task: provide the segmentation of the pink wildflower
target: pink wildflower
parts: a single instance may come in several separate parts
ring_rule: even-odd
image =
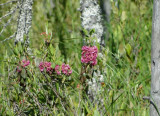
[[[68,76],[73,73],[72,72],[72,71],[69,65],[64,63],[63,63],[61,67],[58,65],[55,66],[55,71],[57,74],[58,75],[62,74],[61,73],[61,70],[63,74]]]
[[[50,36],[51,34],[52,33],[47,34],[46,32],[43,32],[39,35],[43,35],[45,38],[44,39],[46,40],[49,34]]]
[[[21,67],[20,69],[18,65],[17,67],[17,71],[19,74],[22,70]]]
[[[19,73],[23,70],[21,69],[24,68],[30,64],[30,61],[28,60],[22,60],[19,64],[19,66],[17,66],[17,72],[19,72]],[[22,67],[22,68],[21,68],[21,67]]]
[[[22,67],[24,67],[24,68],[30,64],[30,61],[28,60],[22,60]]]
[[[72,71],[69,65],[68,64],[64,64],[63,62],[62,67],[62,73],[66,75],[68,75],[72,74]]]
[[[80,88],[80,84],[78,84],[77,86],[78,90]]]
[[[44,71],[45,65],[44,67],[44,62],[40,62],[39,67],[39,68],[41,72]]]
[[[56,73],[59,75],[61,74],[60,67],[59,65],[56,65],[55,68]]]
[[[48,72],[52,71],[51,62],[45,62],[46,71]]]
[[[98,50],[96,46],[91,47],[87,46],[83,46],[82,49],[82,53],[81,62],[84,63],[93,65],[93,66],[97,64],[97,58]]]
[[[39,67],[40,71],[43,72],[44,70],[45,68],[46,70],[46,72],[50,74],[53,72],[53,68],[51,66],[51,62],[40,62]]]
[[[39,35],[46,35],[46,32],[43,32]]]

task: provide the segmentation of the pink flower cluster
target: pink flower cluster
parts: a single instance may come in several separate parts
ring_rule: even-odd
[[[44,37],[45,41],[50,34],[51,36],[51,33],[47,34],[46,32],[42,32],[40,35],[42,36],[43,34],[45,38]]]
[[[19,66],[18,66],[17,65],[17,69],[16,69],[19,74],[22,70]]]
[[[55,66],[55,71],[59,76],[61,73],[61,69],[59,68],[62,68],[58,65]]]
[[[62,73],[66,75],[70,75],[72,72],[72,71],[69,65],[68,64],[64,64],[63,62],[62,67]]]
[[[61,73],[62,70],[62,73],[68,76],[73,73],[72,72],[72,71],[69,65],[68,64],[64,64],[64,62],[61,67],[58,65],[56,65],[55,70],[58,75],[62,74]]]
[[[50,74],[53,72],[53,68],[51,66],[51,62],[40,62],[39,67],[40,71],[43,72],[44,70],[45,68],[46,70],[46,72]]]
[[[87,46],[83,46],[82,48],[82,52],[81,55],[82,53],[81,62],[84,63],[89,64],[93,65],[93,66],[97,64],[97,58],[98,50],[96,46],[91,46],[93,47]]]
[[[17,72],[21,72],[23,70],[19,67],[23,67],[24,68],[30,64],[30,61],[28,60],[23,60],[19,63],[20,65],[21,66],[17,66]]]
[[[28,60],[24,60],[20,61],[22,62],[22,67],[24,67],[24,68],[30,64],[30,61]]]

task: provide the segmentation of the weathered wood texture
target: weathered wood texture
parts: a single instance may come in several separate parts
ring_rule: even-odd
[[[155,106],[152,103],[150,106],[150,116],[159,116],[157,111],[155,107],[156,106],[158,109],[160,113],[160,0],[154,0],[153,12],[152,25],[152,41],[151,45],[152,43],[151,54],[151,76],[152,74],[151,79],[151,99],[155,105]]]
[[[102,19],[100,7],[98,3],[97,4],[97,0],[80,0],[80,6],[82,25],[83,28],[89,31],[92,29],[95,29],[95,33],[92,35],[96,37],[99,43],[101,43],[104,41],[102,40],[103,30]]]
[[[29,35],[28,37],[29,30],[31,26],[32,18],[32,8],[33,0],[20,0],[18,1],[20,5],[19,8],[20,6],[20,8],[18,20],[18,22],[16,34],[15,43],[20,42],[18,41],[23,42],[24,42],[24,36],[25,34],[27,38],[27,42],[29,42]]]
[[[107,40],[109,39],[109,32],[108,28],[110,23],[110,21],[111,7],[110,0],[101,0],[101,5],[102,13],[104,14],[102,14],[104,18],[103,22],[104,26],[104,40]],[[105,41],[103,41],[104,43],[102,43],[103,47],[104,45],[105,47]]]
[[[102,0],[101,5],[102,8],[105,16],[106,21],[109,22],[110,22],[111,6],[110,1],[111,0]]]
[[[95,29],[95,33],[92,35],[97,38],[98,42],[100,45],[104,44],[104,40],[102,38],[104,30],[102,23],[102,15],[101,11],[100,6],[97,1],[98,0],[80,0],[80,4],[81,18],[81,23],[83,28],[89,31],[93,29]],[[103,101],[99,95],[98,94],[100,93],[101,89],[101,83],[104,79],[103,80],[103,76],[99,70],[95,71],[97,72],[94,71],[92,79],[88,79],[87,81],[88,85],[88,89],[87,93],[90,100],[92,102],[95,104],[99,104],[103,102]]]

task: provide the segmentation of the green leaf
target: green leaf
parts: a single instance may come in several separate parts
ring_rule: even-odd
[[[91,29],[93,30],[90,30],[89,34],[92,35],[94,32],[95,34],[95,29]]]
[[[16,46],[13,51],[14,53],[14,54],[18,56],[19,52],[17,46]]]
[[[84,35],[87,36],[89,35],[88,31],[85,29],[83,29]]]
[[[35,49],[35,54],[40,55],[41,55],[41,52],[39,50]]]
[[[54,55],[55,54],[55,50],[52,44],[50,44],[50,51],[51,55]]]
[[[124,21],[126,20],[127,16],[126,17],[126,12],[124,11],[122,11],[121,20]]]
[[[65,77],[63,77],[62,82],[63,84],[65,81]]]
[[[129,55],[130,57],[131,51],[132,49],[130,44],[129,43],[126,45],[126,49],[127,55]]]
[[[55,68],[55,63],[52,63],[51,66],[53,68]]]
[[[18,45],[18,50],[21,54],[23,51],[22,46],[20,41],[19,43],[18,41],[17,47]]]
[[[58,60],[56,60],[55,63],[57,65],[61,65],[62,63],[62,61]]]
[[[99,112],[96,110],[98,109],[94,110],[94,116],[100,116]]]

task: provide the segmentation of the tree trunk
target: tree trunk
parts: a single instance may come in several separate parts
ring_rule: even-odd
[[[103,43],[104,40],[102,40],[103,30],[102,20],[100,8],[98,2],[97,4],[97,0],[80,0],[80,4],[81,8],[80,9],[81,13],[82,27],[87,30],[89,31],[93,29],[95,29],[95,33],[92,35],[96,37],[99,43]]]
[[[102,0],[101,2],[101,6],[102,12],[104,16],[104,19],[106,20],[103,21],[105,26],[104,29],[104,37],[107,41],[109,39],[109,35],[108,26],[110,23],[110,19],[111,7],[110,0]],[[102,43],[102,46],[104,44],[105,46],[105,43]]]
[[[26,41],[25,41],[27,45],[29,42],[29,35],[28,37],[30,26],[31,28],[32,16],[32,8],[33,0],[19,0],[20,8],[18,20],[17,29],[16,33],[15,44],[18,42],[24,42],[24,37],[26,34]]]
[[[150,116],[159,116],[158,111],[160,111],[160,0],[154,0],[153,12],[152,25],[152,41],[151,45],[152,43],[151,54],[151,71],[152,69],[151,76],[151,94],[150,101],[151,99],[150,112]]]
[[[101,10],[99,5],[97,1],[98,0],[80,0],[81,21],[82,27],[87,30],[90,31],[93,29],[95,29],[95,33],[92,36],[96,37],[98,42],[100,45],[104,44],[104,39],[102,39],[103,31],[104,30],[103,28],[102,21]],[[89,79],[85,81],[88,83],[88,89],[87,93],[90,100],[92,102],[95,104],[100,104],[98,103],[102,102],[102,99],[98,97],[98,94],[101,89],[101,81],[103,81],[103,77],[100,72],[98,69],[96,72],[94,70],[92,79]]]

